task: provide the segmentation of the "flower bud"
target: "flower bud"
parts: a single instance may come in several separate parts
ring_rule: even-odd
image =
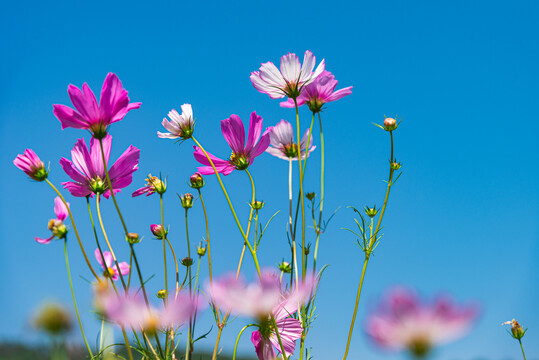
[[[197,254],[200,256],[204,256],[206,253],[207,248],[206,247],[202,245],[202,241],[197,248]]]
[[[307,246],[306,245],[304,251],[305,255],[309,255],[310,254],[310,250],[311,244],[310,242]]]
[[[45,165],[35,153],[32,149],[26,149],[23,154],[18,154],[13,162],[15,166],[25,172],[28,176],[34,180],[39,181],[43,181],[47,178],[48,174],[48,170],[45,169]]]
[[[310,192],[305,195],[307,199],[311,201],[315,198],[316,194],[317,193],[311,192]]]
[[[202,188],[205,184],[204,180],[201,174],[197,172],[190,176],[190,186],[193,188],[198,189]]]
[[[189,257],[186,257],[182,259],[181,264],[184,266],[188,267],[192,265],[193,263],[193,259]]]
[[[193,195],[189,193],[187,193],[180,197],[181,201],[181,204],[183,208],[188,209],[192,207],[193,205]]]
[[[376,216],[378,211],[376,208],[375,204],[372,208],[367,207],[367,206],[364,208],[366,215],[372,218]]]
[[[287,262],[283,261],[278,265],[279,270],[285,273],[291,273],[292,269],[291,265]]]
[[[166,296],[167,295],[166,290],[162,289],[158,291],[156,295],[158,299],[164,299]]]
[[[132,232],[131,232],[126,235],[126,241],[131,244],[135,244],[140,242],[143,239],[139,237],[139,234]]]
[[[152,224],[151,227],[151,231],[155,238],[161,240],[168,234],[168,231],[160,224]]]
[[[399,170],[401,168],[402,164],[398,162],[397,162],[396,158],[393,162],[390,162],[390,168],[393,170]]]
[[[501,324],[504,325],[511,325],[511,333],[512,337],[518,340],[520,340],[524,335],[527,330],[523,329],[521,325],[514,319],[510,320],[512,321],[507,321]]]
[[[384,123],[384,129],[387,131],[392,131],[396,129],[397,128],[397,124],[396,119],[392,118],[385,118]]]
[[[266,202],[263,201],[256,200],[249,205],[255,210],[261,210]]]

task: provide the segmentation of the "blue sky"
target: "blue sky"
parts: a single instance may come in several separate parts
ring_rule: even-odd
[[[79,86],[86,81],[97,94],[108,71],[117,73],[133,101],[141,101],[143,106],[112,127],[114,160],[132,143],[141,149],[140,170],[135,173],[134,183],[118,197],[129,227],[145,236],[139,251],[145,275],[157,274],[149,285],[157,290],[162,286],[160,243],[151,239],[149,224],[160,221],[157,197],[130,199],[130,193],[142,185],[147,172],[168,174],[165,221],[170,224],[171,237],[185,253],[183,212],[174,193],[189,192],[186,182],[196,166],[189,142],[179,146],[155,136],[163,117],[172,108],[191,102],[197,119],[197,137],[216,155],[229,156],[228,148],[220,132],[219,122],[235,112],[247,123],[251,111],[258,111],[267,127],[285,119],[292,122],[294,113],[253,89],[248,76],[265,61],[277,62],[284,53],[312,50],[344,86],[354,86],[352,95],[328,106],[323,116],[326,139],[326,212],[341,207],[321,241],[319,262],[330,264],[321,285],[318,307],[320,314],[307,338],[316,358],[332,358],[343,353],[363,256],[351,235],[340,228],[352,226],[354,213],[345,206],[382,205],[388,154],[388,135],[370,124],[396,114],[405,118],[395,137],[397,160],[402,161],[404,173],[391,194],[382,241],[369,267],[349,359],[399,359],[402,355],[387,354],[371,346],[363,331],[366,315],[386,289],[398,283],[414,287],[428,298],[448,292],[461,302],[479,301],[483,314],[469,337],[438,349],[436,359],[519,358],[518,345],[499,324],[514,317],[530,329],[524,341],[530,359],[537,358],[539,319],[538,217],[537,110],[539,76],[536,19],[539,7],[535,2],[463,1],[441,2],[320,2],[142,2],[0,3],[0,29],[4,51],[0,59],[0,173],[5,177],[0,192],[0,277],[3,288],[0,300],[0,338],[33,342],[40,339],[28,328],[29,313],[45,298],[55,298],[71,306],[61,242],[40,246],[32,238],[47,235],[46,223],[53,214],[53,193],[44,184],[31,182],[11,164],[15,156],[29,146],[51,164],[50,180],[57,184],[67,180],[57,161],[69,153],[77,138],[89,136],[82,130],[62,130],[52,113],[52,103],[70,104],[66,90],[69,82]],[[286,255],[287,163],[266,154],[257,159],[252,167],[259,197],[267,202],[261,217],[266,219],[282,208],[263,241],[260,258],[264,266],[273,266]],[[205,196],[210,213],[215,267],[218,273],[234,269],[243,243],[215,179],[208,176]],[[77,293],[91,339],[99,329],[90,311],[90,288],[78,276],[90,277],[72,236],[69,245]],[[248,215],[249,185],[246,175],[238,171],[225,179],[244,223]],[[103,203],[106,225],[121,259],[128,255],[117,216],[110,202]],[[84,200],[70,199],[87,248],[94,250]],[[319,151],[311,156],[305,189],[318,192]],[[195,243],[204,235],[201,208],[196,205],[190,215],[191,237]],[[227,352],[245,320],[237,318],[225,331],[222,343]],[[247,335],[240,344],[243,353],[253,352]],[[310,122],[309,111],[301,109],[302,129]],[[212,321],[206,313],[198,329],[208,329]],[[248,257],[244,272],[250,276],[255,271]],[[215,330],[201,347],[212,347]]]

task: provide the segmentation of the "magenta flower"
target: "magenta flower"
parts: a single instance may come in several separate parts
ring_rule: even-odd
[[[93,137],[90,142],[90,152],[88,150],[84,139],[79,138],[71,152],[73,162],[65,158],[60,159],[60,164],[69,177],[75,181],[63,182],[64,188],[68,190],[73,196],[80,197],[92,196],[95,194],[102,194],[107,198],[110,196],[99,141]],[[132,181],[132,175],[134,171],[138,169],[138,163],[140,154],[140,150],[131,145],[108,170],[112,186],[115,193],[128,186]],[[106,135],[102,140],[106,163],[109,164],[112,139],[111,135]]]
[[[231,115],[230,118],[221,121],[221,129],[226,141],[232,150],[232,153],[229,159],[225,160],[216,157],[208,153],[208,154],[216,168],[217,172],[226,175],[230,174],[233,170],[244,170],[253,163],[254,159],[265,151],[269,145],[271,127],[266,129],[260,138],[263,124],[263,119],[254,112],[250,116],[250,122],[247,143],[245,143],[245,130],[241,119],[236,115]],[[203,175],[209,175],[215,173],[203,151],[194,145],[194,156],[197,161],[206,166],[198,167],[198,171]]]
[[[181,107],[182,112],[181,116],[174,108],[168,114],[170,121],[166,118],[163,119],[162,124],[170,133],[165,133],[157,132],[159,138],[163,138],[176,139],[178,138],[187,139],[191,137],[194,129],[194,122],[192,108],[190,104],[183,104]]]
[[[217,306],[224,310],[229,310],[234,313],[252,317],[258,320],[259,330],[253,332],[251,339],[255,347],[259,360],[273,360],[275,356],[274,347],[280,351],[280,345],[277,338],[270,315],[273,314],[286,356],[292,355],[295,348],[295,341],[301,337],[302,329],[300,321],[289,316],[297,311],[299,307],[312,293],[314,281],[310,278],[290,294],[282,294],[281,287],[278,277],[272,274],[264,273],[260,281],[256,283],[246,285],[242,279],[236,279],[235,275],[231,274],[213,282],[213,286],[208,286]]]
[[[405,288],[396,288],[391,290],[382,303],[379,310],[368,318],[365,330],[375,343],[386,349],[399,350],[406,349],[418,357],[424,357],[436,345],[452,341],[465,335],[470,329],[478,314],[477,306],[459,306],[453,303],[447,298],[440,298],[432,304],[422,304],[415,293]]]
[[[32,149],[26,149],[23,154],[17,155],[13,162],[15,166],[27,174],[31,179],[38,181],[43,181],[48,177],[48,172],[45,168],[44,163],[40,159],[35,153]]]
[[[101,92],[100,100],[98,105],[95,95],[86,83],[83,84],[82,91],[71,83],[68,87],[68,94],[76,110],[64,105],[57,104],[53,105],[53,113],[60,121],[62,125],[62,129],[69,127],[80,129],[86,129],[91,131],[94,137],[99,139],[104,137],[107,133],[107,127],[113,123],[122,120],[129,111],[140,107],[141,103],[129,103],[128,92],[123,88],[122,84],[117,75],[113,73],[109,73],[104,82]]]
[[[118,270],[112,256],[110,252],[104,251],[102,255],[98,247],[94,253],[96,259],[103,269],[104,271],[104,276],[112,278],[114,281],[118,280],[119,276]],[[118,264],[121,276],[129,274],[130,268],[129,264],[126,262],[122,262]]]
[[[273,127],[270,136],[270,146],[265,150],[270,154],[284,160],[298,160],[297,144],[294,139],[294,132],[291,124],[285,120],[281,120],[278,124]],[[300,142],[302,158],[304,160],[309,139],[309,129],[307,129]],[[310,146],[307,156],[317,147],[315,146]],[[312,144],[312,134],[309,142]]]
[[[146,185],[143,187],[136,190],[132,195],[134,197],[139,196],[146,193],[146,196],[152,195],[153,193],[164,194],[167,188],[166,181],[164,182],[160,179],[155,176],[149,174],[146,180]]]
[[[151,307],[149,309],[141,296],[129,294],[123,294],[119,296],[110,291],[98,294],[97,302],[101,310],[107,319],[127,328],[142,329],[149,331],[155,331],[171,327],[177,327],[187,322],[197,308],[197,302],[187,295],[180,293],[176,296],[170,296],[167,302],[167,307],[161,306],[157,308]]]
[[[51,219],[48,224],[48,228],[53,234],[48,238],[43,238],[35,237],[35,240],[39,243],[43,244],[47,244],[51,242],[54,237],[61,239],[65,238],[67,233],[67,229],[64,222],[68,215],[68,211],[61,198],[57,196],[54,200],[55,205],[54,210],[57,219]]]
[[[328,71],[323,71],[311,84],[307,85],[301,94],[296,100],[298,106],[306,104],[312,112],[317,113],[321,111],[325,103],[336,101],[352,93],[352,86],[335,91],[338,81],[336,81],[334,76]],[[286,101],[280,103],[281,107],[295,108],[294,99],[290,98]]]
[[[258,71],[252,72],[250,78],[253,85],[259,92],[268,94],[272,99],[276,99],[285,97],[296,98],[300,95],[304,87],[316,79],[325,70],[325,63],[323,59],[314,72],[313,71],[316,61],[316,59],[310,50],[306,50],[302,67],[298,57],[293,53],[289,53],[281,57],[280,66],[280,71],[272,62],[263,63]]]

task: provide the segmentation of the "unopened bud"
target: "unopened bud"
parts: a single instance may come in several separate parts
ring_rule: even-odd
[[[255,200],[249,205],[255,210],[261,210],[265,204],[264,201]]]
[[[364,208],[366,215],[372,218],[377,215],[378,210],[377,210],[375,205],[371,208],[367,207],[367,206]]]
[[[193,195],[189,193],[187,193],[180,197],[181,201],[181,204],[183,208],[188,209],[192,207],[193,205]]]
[[[310,242],[307,246],[306,245],[304,251],[305,255],[309,255],[310,254],[310,250],[311,244]]]
[[[139,234],[132,232],[131,232],[126,235],[126,241],[130,244],[134,244],[138,243],[143,239],[139,237]]]
[[[197,254],[200,256],[204,256],[206,253],[207,248],[200,243],[198,247],[197,245]]]
[[[202,188],[205,184],[204,180],[201,174],[197,172],[190,176],[190,186],[193,188],[198,189]]]
[[[181,264],[184,266],[188,267],[192,265],[193,263],[193,259],[189,257],[186,257],[182,259]]]
[[[162,289],[158,291],[156,295],[158,299],[163,299],[165,298],[167,294],[165,289]]]
[[[307,199],[311,201],[315,198],[316,194],[317,193],[311,192],[310,192],[305,195]]]
[[[285,273],[291,273],[292,269],[291,265],[287,262],[283,261],[278,265],[279,270]]]
[[[402,164],[395,159],[393,162],[390,162],[390,166],[392,170],[399,170],[401,168]]]
[[[396,119],[392,118],[385,118],[384,123],[384,129],[387,131],[392,131],[396,129],[397,128],[397,124]]]
[[[168,234],[168,231],[160,224],[152,224],[151,227],[151,231],[155,238],[161,240]]]
[[[514,319],[510,320],[512,321],[507,321],[501,324],[504,325],[511,325],[511,333],[512,337],[518,340],[520,340],[524,335],[527,330],[523,329],[521,325]]]

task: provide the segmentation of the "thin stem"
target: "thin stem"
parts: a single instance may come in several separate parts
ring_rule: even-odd
[[[522,339],[518,339],[522,352],[524,360],[526,360],[526,358],[525,354],[521,340]]]
[[[124,289],[127,294],[127,288],[116,257],[108,238],[103,222],[100,209],[100,194],[97,194],[96,199],[96,205],[98,217],[99,222],[106,242],[110,252],[113,258],[117,271],[122,283]],[[104,264],[106,265],[105,261]]]
[[[172,253],[175,265],[176,277],[176,296],[179,291],[179,269],[176,255],[172,245],[167,236],[165,234],[165,239],[169,245],[169,247]]]
[[[290,232],[291,236],[293,245],[292,250],[293,262],[292,266],[293,266],[295,276],[296,288],[297,289],[299,285],[299,279],[297,265],[297,252],[296,248],[295,235],[292,228],[292,213],[293,209],[292,192],[292,160],[293,159],[289,158],[289,174],[288,178],[289,182],[289,212],[290,210],[289,219]],[[291,286],[292,288],[292,283]]]
[[[191,346],[191,339],[192,335],[191,331],[192,323],[192,316],[190,316],[189,323],[188,334],[186,346],[185,360],[189,360],[191,351],[190,352]],[[189,231],[188,228],[188,208],[185,208],[185,217],[186,237],[188,253],[188,257],[191,258],[190,251]],[[189,294],[192,298],[192,285],[191,264],[187,268],[189,280]]]
[[[165,289],[165,293],[168,294],[168,282],[167,271],[166,250],[166,236],[163,236],[163,251],[164,267]],[[161,219],[161,223],[162,229],[165,229],[164,224],[164,220],[163,199],[163,195],[159,193],[160,197],[160,201]]]
[[[362,273],[360,279],[356,300],[350,328],[347,343],[343,360],[347,358],[349,348],[358,307],[361,292],[366,270],[370,255],[376,242],[377,237],[382,221],[385,212],[392,183],[394,171],[391,165],[393,161],[394,149],[393,136],[392,131],[390,131],[391,151],[390,160],[390,167],[386,193],[383,206],[381,210],[379,218],[374,232],[372,232],[373,220],[371,217],[371,237],[369,241],[368,247],[365,251],[365,259]]]
[[[271,314],[271,320],[273,324],[276,335],[280,348],[281,353],[283,360],[287,358],[285,354],[285,352],[281,337],[277,326],[276,323],[276,321],[273,314]]]
[[[241,336],[244,331],[248,328],[254,326],[258,326],[255,324],[249,324],[245,326],[240,330],[240,331],[237,337],[235,344],[233,353],[233,357],[232,360],[235,360],[236,358],[236,353],[238,344]]]
[[[131,350],[127,336],[125,332],[126,331],[123,331],[123,335],[126,347],[128,354],[130,360],[133,360],[133,356]]]
[[[208,219],[207,213],[204,201],[200,189],[197,189],[203,210],[205,220],[206,230],[206,236],[207,248],[208,256],[209,276],[210,284],[213,285],[212,268],[211,253],[209,228]]]
[[[80,317],[76,300],[75,295],[73,288],[71,275],[69,262],[67,248],[67,235],[64,239],[64,251],[66,264],[66,268],[71,292],[74,306],[78,322],[84,342],[88,352],[91,358],[93,358],[93,354],[90,347],[88,343],[85,335]]]
[[[221,324],[218,326],[218,330],[217,337],[214,347],[213,355],[212,356],[212,360],[216,360],[217,359],[218,347],[223,328],[223,324]]]
[[[316,241],[313,264],[313,275],[316,275],[316,270],[318,250],[319,241],[321,230],[322,219],[324,200],[324,171],[325,167],[324,144],[324,138],[323,134],[322,121],[321,116],[319,111],[318,113],[320,132],[321,156],[321,191],[319,211],[319,216],[318,225],[317,227],[315,223],[315,227],[317,238],[316,236]],[[314,112],[313,117],[314,119]]]
[[[65,206],[67,210],[76,236],[81,250],[87,264],[90,270],[97,280],[99,280],[98,276],[94,270],[87,256],[81,241],[71,210],[62,194],[59,191],[48,179],[44,179],[50,187],[54,190],[61,199]]]
[[[305,265],[305,206],[304,202],[303,179],[303,175],[301,150],[300,125],[299,116],[299,112],[296,98],[294,98],[294,102],[296,111],[297,129],[297,142],[298,156],[299,170],[299,174],[300,182],[299,180],[300,190],[301,211],[302,215],[302,275],[304,279],[306,270]]]

